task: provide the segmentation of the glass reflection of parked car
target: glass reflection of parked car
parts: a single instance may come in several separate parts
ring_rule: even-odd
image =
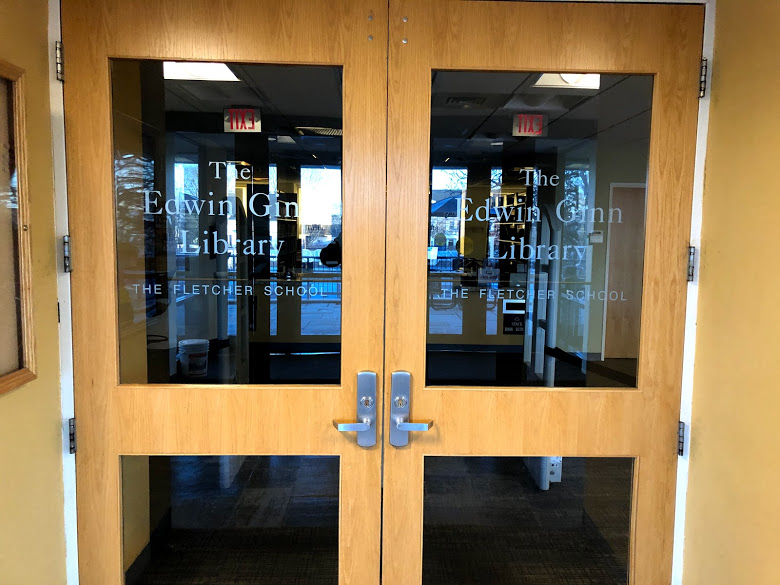
[[[561,280],[564,282],[582,282],[586,280],[586,267],[584,261],[580,261],[575,264],[567,264],[561,267]]]

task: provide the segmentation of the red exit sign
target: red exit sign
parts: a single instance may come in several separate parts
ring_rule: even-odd
[[[224,132],[261,132],[260,115],[260,110],[256,109],[238,108],[229,108],[224,110]]]
[[[547,132],[547,117],[543,114],[527,113],[515,114],[513,129],[513,136],[534,136],[532,137],[546,136]]]

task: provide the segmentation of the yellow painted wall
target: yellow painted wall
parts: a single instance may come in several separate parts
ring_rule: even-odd
[[[780,381],[780,298],[780,232],[777,221],[780,214],[780,8],[779,0],[718,0],[709,140],[705,182],[699,306],[684,569],[684,585],[777,585],[780,581]]]
[[[46,0],[1,0],[0,5],[0,58],[26,69],[27,97],[26,109],[29,162],[28,174],[31,209],[31,230],[33,261],[33,301],[38,362],[38,379],[8,394],[0,396],[0,585],[60,585],[65,583],[65,552],[63,526],[62,456],[57,325],[56,267],[49,104],[49,47],[47,37],[48,6]]]

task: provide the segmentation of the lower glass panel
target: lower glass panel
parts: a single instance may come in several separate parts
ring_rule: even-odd
[[[489,457],[425,457],[424,481],[423,585],[471,585],[477,583],[511,585],[627,585],[628,579],[631,508],[634,459],[629,458]]]
[[[317,585],[336,585],[338,577],[339,458],[310,456],[123,456],[122,460],[123,552],[126,585],[242,584],[289,585],[301,583]]]

